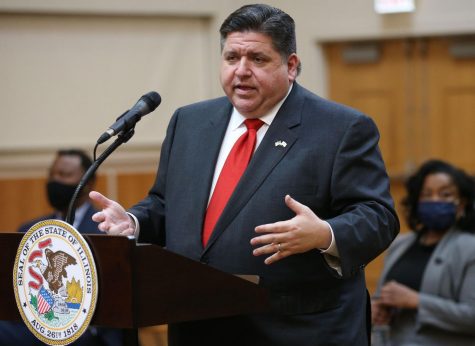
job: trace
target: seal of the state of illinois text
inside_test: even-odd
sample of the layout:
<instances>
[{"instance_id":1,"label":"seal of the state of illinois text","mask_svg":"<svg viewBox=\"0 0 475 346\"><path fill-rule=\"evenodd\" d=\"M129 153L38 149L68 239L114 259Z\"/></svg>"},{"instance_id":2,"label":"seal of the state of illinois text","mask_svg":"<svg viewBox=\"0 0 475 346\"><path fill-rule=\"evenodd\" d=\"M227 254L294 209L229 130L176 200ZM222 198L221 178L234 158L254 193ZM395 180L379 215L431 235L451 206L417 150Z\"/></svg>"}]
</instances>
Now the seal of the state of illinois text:
<instances>
[{"instance_id":1,"label":"seal of the state of illinois text","mask_svg":"<svg viewBox=\"0 0 475 346\"><path fill-rule=\"evenodd\" d=\"M76 340L87 328L93 316L98 296L98 284L96 266L90 248L80 233L69 224L59 220L46 220L33 225L25 234L20 243L16 256L13 272L13 283L16 302L22 319L31 332L41 341L50 345L67 345Z\"/></svg>"}]
</instances>

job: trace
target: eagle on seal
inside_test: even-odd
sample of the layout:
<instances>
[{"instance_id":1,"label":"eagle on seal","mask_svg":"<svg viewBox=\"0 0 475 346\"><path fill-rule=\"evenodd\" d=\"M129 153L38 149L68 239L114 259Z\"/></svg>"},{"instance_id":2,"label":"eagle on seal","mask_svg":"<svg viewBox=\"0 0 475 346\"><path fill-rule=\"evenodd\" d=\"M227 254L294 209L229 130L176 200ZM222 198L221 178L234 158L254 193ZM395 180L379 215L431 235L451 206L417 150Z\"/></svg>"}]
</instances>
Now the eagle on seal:
<instances>
[{"instance_id":1,"label":"eagle on seal","mask_svg":"<svg viewBox=\"0 0 475 346\"><path fill-rule=\"evenodd\" d=\"M46 267L43 263L37 263L43 276L48 283L49 289L53 292L57 294L59 290L63 285L62 278L67 276L65 268L69 265L74 265L77 263L75 258L63 251L58 251L54 252L46 247L45 254L47 261Z\"/></svg>"}]
</instances>

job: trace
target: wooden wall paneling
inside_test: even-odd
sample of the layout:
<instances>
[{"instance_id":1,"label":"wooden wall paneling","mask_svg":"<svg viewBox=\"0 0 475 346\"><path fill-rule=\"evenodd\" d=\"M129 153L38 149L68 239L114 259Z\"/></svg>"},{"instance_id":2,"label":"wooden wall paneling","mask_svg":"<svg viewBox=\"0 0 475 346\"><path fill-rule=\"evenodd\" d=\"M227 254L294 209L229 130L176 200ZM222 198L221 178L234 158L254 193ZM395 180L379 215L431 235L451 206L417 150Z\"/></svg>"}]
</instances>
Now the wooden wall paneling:
<instances>
[{"instance_id":1,"label":"wooden wall paneling","mask_svg":"<svg viewBox=\"0 0 475 346\"><path fill-rule=\"evenodd\" d=\"M0 232L11 232L16 231L21 224L31 219L38 217L51 211L46 195L46 190L45 186L46 182L46 178L23 178L19 179L11 178L0 179Z\"/></svg>"},{"instance_id":2,"label":"wooden wall paneling","mask_svg":"<svg viewBox=\"0 0 475 346\"><path fill-rule=\"evenodd\" d=\"M409 69L412 77L410 82L412 86L407 94L407 101L411 106L408 113L410 116L410 130L408 133L407 141L410 142L411 147L410 151L411 163L408 167L408 172L413 172L423 162L427 159L430 146L428 139L428 104L422 100L427 100L428 89L426 84L429 62L427 54L427 43L425 39L416 38L411 40L409 59Z\"/></svg>"},{"instance_id":3,"label":"wooden wall paneling","mask_svg":"<svg viewBox=\"0 0 475 346\"><path fill-rule=\"evenodd\" d=\"M118 202L122 204L125 208L129 208L145 197L152 186L155 180L156 173L154 170L153 172L137 173L123 173L119 174L117 179L118 183Z\"/></svg>"},{"instance_id":4,"label":"wooden wall paneling","mask_svg":"<svg viewBox=\"0 0 475 346\"><path fill-rule=\"evenodd\" d=\"M103 192L107 194L108 192L107 188L108 184L108 178L107 176L102 174L98 174L96 177L96 180L94 185L93 188L98 191L102 193Z\"/></svg>"},{"instance_id":5,"label":"wooden wall paneling","mask_svg":"<svg viewBox=\"0 0 475 346\"><path fill-rule=\"evenodd\" d=\"M109 184L108 180L111 179L105 174L100 174L96 173L96 180L93 186L93 189L101 193L107 197L110 198L112 197L109 194L110 192L108 188ZM96 205L93 205L98 209L100 208Z\"/></svg>"},{"instance_id":6,"label":"wooden wall paneling","mask_svg":"<svg viewBox=\"0 0 475 346\"><path fill-rule=\"evenodd\" d=\"M373 61L361 62L346 62L343 57L346 49L358 49L358 46L352 43L331 43L326 45L324 50L327 58L329 91L330 98L334 100L358 109L372 117L378 126L381 136L380 145L388 170L393 174L402 174L406 167L406 162L408 155L408 150L405 139L409 125L405 99L406 97L407 71L405 40L395 40L376 44L380 56Z\"/></svg>"},{"instance_id":7,"label":"wooden wall paneling","mask_svg":"<svg viewBox=\"0 0 475 346\"><path fill-rule=\"evenodd\" d=\"M31 178L23 178L19 179L9 178L4 178L0 180L0 232L9 232L16 231L21 224L30 220L52 212L52 208L49 205L46 193L46 177L35 177ZM96 182L96 189L106 192L107 180L106 176L98 176Z\"/></svg>"},{"instance_id":8,"label":"wooden wall paneling","mask_svg":"<svg viewBox=\"0 0 475 346\"><path fill-rule=\"evenodd\" d=\"M475 155L472 154L475 147L475 57L469 58L455 58L450 53L450 43L456 38L432 38L427 40L427 71L424 77L427 90L426 97L422 100L426 105L427 112L426 121L427 140L429 144L426 157L435 157L447 160L471 172L475 171Z\"/></svg>"},{"instance_id":9,"label":"wooden wall paneling","mask_svg":"<svg viewBox=\"0 0 475 346\"><path fill-rule=\"evenodd\" d=\"M168 345L167 333L168 329L167 325L159 325L157 326L147 327L139 329L139 340L141 346L164 346Z\"/></svg>"}]
</instances>

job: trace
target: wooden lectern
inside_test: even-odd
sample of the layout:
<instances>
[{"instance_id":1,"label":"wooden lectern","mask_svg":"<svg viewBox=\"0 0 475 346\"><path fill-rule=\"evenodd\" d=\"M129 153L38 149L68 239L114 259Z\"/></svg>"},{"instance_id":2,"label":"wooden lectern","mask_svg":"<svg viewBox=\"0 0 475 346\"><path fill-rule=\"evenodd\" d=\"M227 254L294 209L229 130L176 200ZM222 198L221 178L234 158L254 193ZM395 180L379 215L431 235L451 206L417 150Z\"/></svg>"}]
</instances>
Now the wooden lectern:
<instances>
[{"instance_id":1,"label":"wooden lectern","mask_svg":"<svg viewBox=\"0 0 475 346\"><path fill-rule=\"evenodd\" d=\"M182 256L170 252L156 245L144 244L136 244L135 239L119 236L97 235L83 235L91 248L97 268L99 293L96 308L91 325L130 329L135 332L128 336L129 344L136 343L136 328L169 323L268 311L268 299L266 291L255 284L236 276L228 274ZM15 300L12 281L13 269L16 253L23 234L19 233L0 233L0 251L2 259L0 266L0 320L22 321Z\"/></svg>"}]
</instances>

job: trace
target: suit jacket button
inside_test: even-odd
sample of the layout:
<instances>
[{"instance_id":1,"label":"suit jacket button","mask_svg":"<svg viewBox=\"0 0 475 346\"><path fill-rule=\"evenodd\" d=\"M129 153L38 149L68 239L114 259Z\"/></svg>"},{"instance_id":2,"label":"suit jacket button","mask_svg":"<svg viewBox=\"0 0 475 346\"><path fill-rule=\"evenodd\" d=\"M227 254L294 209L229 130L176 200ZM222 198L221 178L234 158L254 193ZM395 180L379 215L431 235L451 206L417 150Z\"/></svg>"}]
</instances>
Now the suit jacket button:
<instances>
[{"instance_id":1,"label":"suit jacket button","mask_svg":"<svg viewBox=\"0 0 475 346\"><path fill-rule=\"evenodd\" d=\"M435 258L435 264L439 265L443 263L443 260L440 258Z\"/></svg>"}]
</instances>

